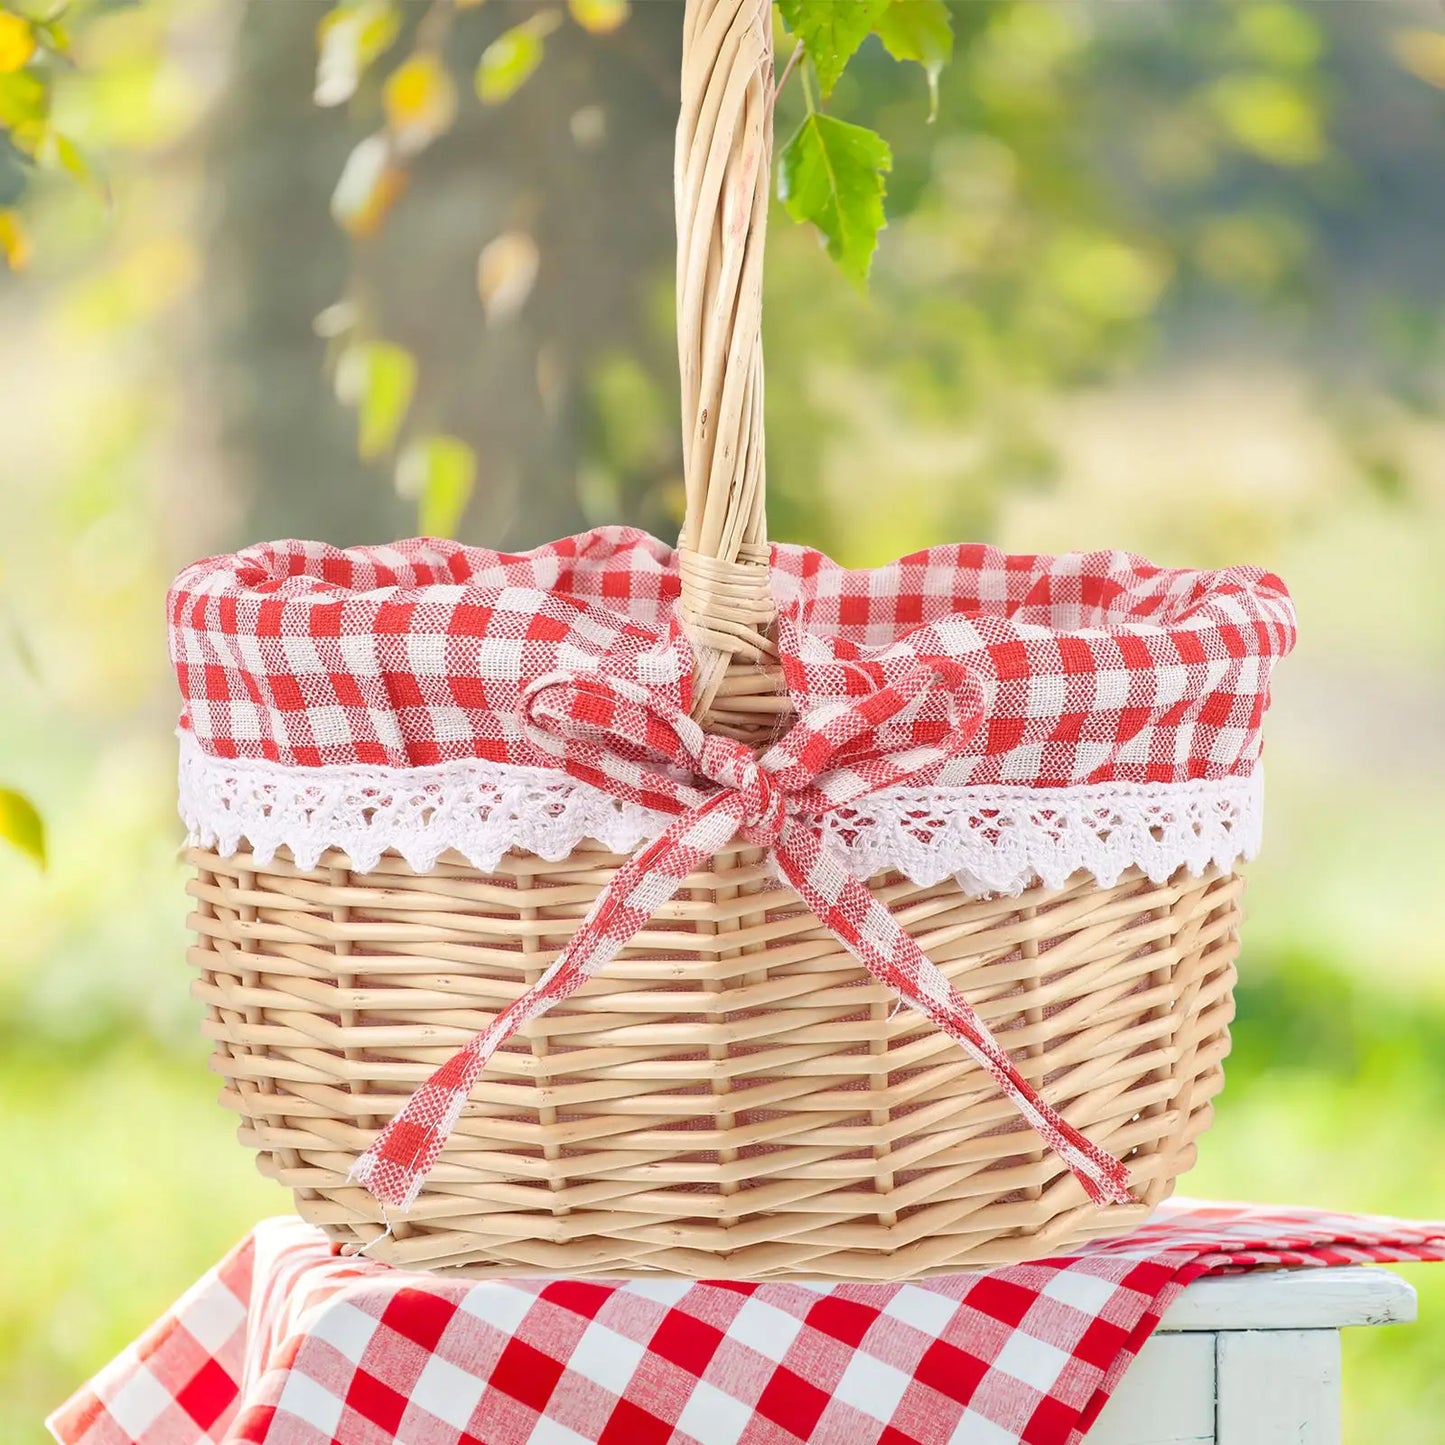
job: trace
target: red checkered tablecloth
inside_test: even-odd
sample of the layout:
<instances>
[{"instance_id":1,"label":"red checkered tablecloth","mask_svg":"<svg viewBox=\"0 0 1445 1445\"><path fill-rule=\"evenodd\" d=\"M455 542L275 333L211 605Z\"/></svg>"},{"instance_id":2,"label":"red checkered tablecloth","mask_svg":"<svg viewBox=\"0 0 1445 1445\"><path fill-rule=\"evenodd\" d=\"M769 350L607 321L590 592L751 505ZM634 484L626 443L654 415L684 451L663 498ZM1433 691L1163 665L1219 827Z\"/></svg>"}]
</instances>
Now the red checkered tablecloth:
<instances>
[{"instance_id":1,"label":"red checkered tablecloth","mask_svg":"<svg viewBox=\"0 0 1445 1445\"><path fill-rule=\"evenodd\" d=\"M62 1445L750 1445L944 1445L1073 1445L1091 1424L1175 1296L1200 1274L1243 1269L1445 1259L1445 1225L1319 1211L1175 1200L1135 1234L1034 1263L903 1283L503 1280L452 1280L400 1271L357 1257L340 1257L318 1231L290 1218L266 1221L47 1423Z\"/></svg>"}]
</instances>

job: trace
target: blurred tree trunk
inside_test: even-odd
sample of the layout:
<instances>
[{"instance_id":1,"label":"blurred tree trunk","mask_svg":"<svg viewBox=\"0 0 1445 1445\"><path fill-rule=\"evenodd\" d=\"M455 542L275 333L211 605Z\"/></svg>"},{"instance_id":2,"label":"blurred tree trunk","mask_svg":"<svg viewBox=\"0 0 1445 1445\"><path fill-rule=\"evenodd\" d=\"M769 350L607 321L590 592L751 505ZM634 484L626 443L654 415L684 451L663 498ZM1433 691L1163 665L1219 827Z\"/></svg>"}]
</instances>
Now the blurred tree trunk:
<instances>
[{"instance_id":1,"label":"blurred tree trunk","mask_svg":"<svg viewBox=\"0 0 1445 1445\"><path fill-rule=\"evenodd\" d=\"M212 140L213 219L207 236L214 358L224 454L245 494L242 528L247 540L290 534L346 542L377 541L405 526L405 509L378 477L366 475L355 456L354 422L336 403L321 369L322 345L312 331L313 318L338 295L346 263L346 240L328 217L328 196L350 145L345 115L317 110L312 101L317 6L254 3L246 7L237 37L228 93L215 118Z\"/></svg>"},{"instance_id":2,"label":"blurred tree trunk","mask_svg":"<svg viewBox=\"0 0 1445 1445\"><path fill-rule=\"evenodd\" d=\"M456 128L416 160L408 192L354 261L368 327L416 353L420 374L411 425L464 437L480 457L476 497L461 532L466 540L492 546L528 546L584 525L576 488L585 437L588 369L602 355L658 343L646 322L667 285L672 248L671 149L680 47L681 4L643 4L613 36L597 37L569 24L549 38L543 65L505 105L484 109L470 93L470 76L485 43L532 8L515 3L461 13L448 50L462 100ZM345 289L349 244L328 216L329 197L350 145L379 123L375 85L407 52L404 36L346 112L318 110L312 102L316 6L251 3L240 28L229 95L217 119L213 142L215 203L209 241L214 348L225 445L250 498L244 522L249 535L310 534L341 542L381 541L416 530L412 508L393 493L390 463L368 467L355 456L354 420L332 397L311 321ZM541 253L536 287L519 315L488 330L477 292L477 257L486 242L510 228L530 231Z\"/></svg>"}]
</instances>

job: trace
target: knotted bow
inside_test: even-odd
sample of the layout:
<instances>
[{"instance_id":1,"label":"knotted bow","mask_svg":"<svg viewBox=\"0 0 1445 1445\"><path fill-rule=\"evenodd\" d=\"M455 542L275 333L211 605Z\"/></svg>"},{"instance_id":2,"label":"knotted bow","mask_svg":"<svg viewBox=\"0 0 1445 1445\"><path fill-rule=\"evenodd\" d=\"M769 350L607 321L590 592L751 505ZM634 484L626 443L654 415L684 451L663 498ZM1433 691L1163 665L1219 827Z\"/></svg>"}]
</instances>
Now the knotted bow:
<instances>
[{"instance_id":1,"label":"knotted bow","mask_svg":"<svg viewBox=\"0 0 1445 1445\"><path fill-rule=\"evenodd\" d=\"M869 694L813 710L759 758L737 741L707 733L687 714L635 682L600 673L544 675L524 692L518 715L531 743L570 775L640 805L678 816L616 872L561 954L541 978L424 1082L357 1163L351 1175L382 1202L405 1208L416 1198L490 1055L522 1026L571 994L615 957L683 883L735 837L770 850L779 872L818 919L874 977L959 1043L991 1077L1041 1139L1069 1166L1093 1202L1130 1202L1125 1165L1090 1142L1038 1096L969 1004L882 905L824 846L817 820L871 793L935 771L966 745L983 721L983 697L976 679L957 663L937 658ZM941 681L953 715L934 743L917 744L910 724L925 696Z\"/></svg>"}]
</instances>

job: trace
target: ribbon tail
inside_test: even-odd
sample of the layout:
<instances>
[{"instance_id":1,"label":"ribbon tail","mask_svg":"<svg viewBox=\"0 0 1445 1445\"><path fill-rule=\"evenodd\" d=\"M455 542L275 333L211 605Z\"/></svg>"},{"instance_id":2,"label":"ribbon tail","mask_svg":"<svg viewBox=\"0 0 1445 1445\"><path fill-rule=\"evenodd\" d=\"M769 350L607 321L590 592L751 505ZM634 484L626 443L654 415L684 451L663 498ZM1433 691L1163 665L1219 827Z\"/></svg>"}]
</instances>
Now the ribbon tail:
<instances>
[{"instance_id":1,"label":"ribbon tail","mask_svg":"<svg viewBox=\"0 0 1445 1445\"><path fill-rule=\"evenodd\" d=\"M791 817L775 850L781 872L808 907L869 972L959 1043L996 1083L1027 1123L1069 1168L1093 1203L1131 1203L1128 1170L1124 1163L1091 1142L1039 1096L973 1008L869 890L826 853L814 829Z\"/></svg>"},{"instance_id":2,"label":"ribbon tail","mask_svg":"<svg viewBox=\"0 0 1445 1445\"><path fill-rule=\"evenodd\" d=\"M417 1088L399 1113L392 1118L349 1172L348 1180L360 1184L380 1202L405 1210L414 1202L448 1138L454 1130L471 1089L497 1046L525 1021L521 1009L540 1000L543 978L464 1046ZM533 1017L542 1009L533 1007L526 1017Z\"/></svg>"},{"instance_id":3,"label":"ribbon tail","mask_svg":"<svg viewBox=\"0 0 1445 1445\"><path fill-rule=\"evenodd\" d=\"M678 819L617 871L558 958L535 983L423 1082L353 1166L348 1177L383 1203L406 1210L414 1202L458 1121L472 1089L491 1055L523 1026L569 996L617 955L695 869L728 841L742 823L735 792L711 797L706 804Z\"/></svg>"}]
</instances>

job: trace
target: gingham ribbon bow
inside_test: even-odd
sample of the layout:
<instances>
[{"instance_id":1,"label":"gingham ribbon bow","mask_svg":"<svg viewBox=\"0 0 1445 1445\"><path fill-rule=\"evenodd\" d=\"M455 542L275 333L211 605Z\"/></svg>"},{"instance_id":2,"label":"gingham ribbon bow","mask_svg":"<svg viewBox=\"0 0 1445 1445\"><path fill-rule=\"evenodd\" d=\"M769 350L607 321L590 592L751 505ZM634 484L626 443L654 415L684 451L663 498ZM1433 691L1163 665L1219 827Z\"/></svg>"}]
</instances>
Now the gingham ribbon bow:
<instances>
[{"instance_id":1,"label":"gingham ribbon bow","mask_svg":"<svg viewBox=\"0 0 1445 1445\"><path fill-rule=\"evenodd\" d=\"M736 836L771 851L779 873L823 924L871 974L960 1044L991 1077L1037 1134L1069 1166L1093 1202L1129 1202L1125 1165L1094 1145L1039 1097L972 1008L870 891L825 849L817 820L871 793L933 771L965 746L983 721L983 697L976 679L956 662L935 658L867 695L811 710L760 758L734 739L706 733L693 718L638 683L602 673L548 674L528 686L518 713L530 742L569 774L631 802L678 816L616 872L562 953L540 978L423 1083L356 1164L352 1175L380 1201L404 1208L416 1198L491 1053L524 1025L570 995L614 958L687 879ZM926 694L942 681L953 715L936 744L915 745L906 726Z\"/></svg>"}]
</instances>

